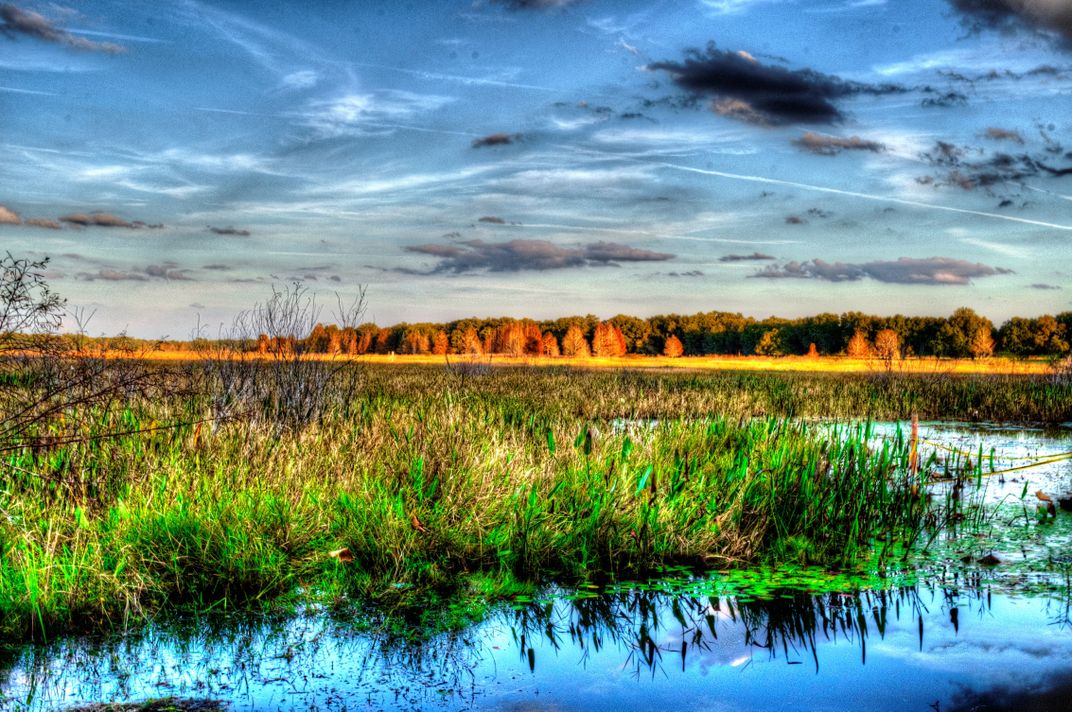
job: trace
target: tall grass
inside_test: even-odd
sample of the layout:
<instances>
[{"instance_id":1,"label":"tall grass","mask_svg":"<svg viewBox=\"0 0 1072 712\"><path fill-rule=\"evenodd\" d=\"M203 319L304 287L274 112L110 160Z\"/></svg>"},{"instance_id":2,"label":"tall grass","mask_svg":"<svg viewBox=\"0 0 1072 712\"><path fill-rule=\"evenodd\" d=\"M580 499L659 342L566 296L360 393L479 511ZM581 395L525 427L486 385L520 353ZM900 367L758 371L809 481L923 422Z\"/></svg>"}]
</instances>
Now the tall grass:
<instances>
[{"instance_id":1,"label":"tall grass","mask_svg":"<svg viewBox=\"0 0 1072 712\"><path fill-rule=\"evenodd\" d=\"M34 638L80 627L113 627L135 622L161 608L190 605L200 610L258 606L299 599L376 601L461 584L478 577L495 593L522 582L595 580L637 576L665 564L715 567L792 561L844 567L929 537L924 527L943 521L907 479L908 444L902 438L874 446L864 425L833 432L802 420L758 413L812 414L825 403L875 402L839 380L754 380L756 376L691 377L623 374L504 371L461 381L442 370L390 369L369 374L362 397L310 427L281 434L252 422L198 423L208 400L189 396L138 402L120 413L106 413L86 431L131 434L8 452L0 501L0 635ZM328 555L345 547L347 558Z\"/></svg>"}]
</instances>

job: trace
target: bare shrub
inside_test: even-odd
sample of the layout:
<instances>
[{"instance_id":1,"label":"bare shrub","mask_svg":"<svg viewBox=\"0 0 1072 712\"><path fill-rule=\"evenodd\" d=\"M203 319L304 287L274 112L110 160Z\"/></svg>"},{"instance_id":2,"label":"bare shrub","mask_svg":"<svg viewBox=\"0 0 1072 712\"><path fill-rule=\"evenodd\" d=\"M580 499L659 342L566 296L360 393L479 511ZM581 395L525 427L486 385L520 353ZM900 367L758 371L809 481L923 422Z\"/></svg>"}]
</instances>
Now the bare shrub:
<instances>
[{"instance_id":1,"label":"bare shrub","mask_svg":"<svg viewBox=\"0 0 1072 712\"><path fill-rule=\"evenodd\" d=\"M15 257L8 253L0 261L0 453L30 450L32 456L59 446L120 435L133 427L112 416L139 397L151 392L159 383L158 375L133 358L117 358L89 351L85 330L92 315L80 310L68 311L65 300L52 291L46 280L47 258L37 261ZM76 327L74 333L59 333L65 317L72 319Z\"/></svg>"},{"instance_id":2,"label":"bare shrub","mask_svg":"<svg viewBox=\"0 0 1072 712\"><path fill-rule=\"evenodd\" d=\"M305 339L320 322L322 311L314 295L303 283L295 282L281 288L273 286L271 298L236 316L229 330L208 346L206 360L212 381L208 389L213 417L219 420L246 418L269 425L276 431L297 430L320 420L333 408L347 410L357 390L361 374L357 363L340 353L322 354L312 353ZM365 288L360 286L357 295L349 304L336 294L337 306L332 315L340 329L357 327L365 311Z\"/></svg>"},{"instance_id":3,"label":"bare shrub","mask_svg":"<svg viewBox=\"0 0 1072 712\"><path fill-rule=\"evenodd\" d=\"M468 354L452 360L449 355L444 355L446 372L456 378L459 386L463 387L474 379L490 374L492 370L492 355Z\"/></svg>"},{"instance_id":4,"label":"bare shrub","mask_svg":"<svg viewBox=\"0 0 1072 712\"><path fill-rule=\"evenodd\" d=\"M1051 378L1055 384L1072 387L1072 355L1065 355L1065 356L1057 358L1051 362L1050 366Z\"/></svg>"}]
</instances>

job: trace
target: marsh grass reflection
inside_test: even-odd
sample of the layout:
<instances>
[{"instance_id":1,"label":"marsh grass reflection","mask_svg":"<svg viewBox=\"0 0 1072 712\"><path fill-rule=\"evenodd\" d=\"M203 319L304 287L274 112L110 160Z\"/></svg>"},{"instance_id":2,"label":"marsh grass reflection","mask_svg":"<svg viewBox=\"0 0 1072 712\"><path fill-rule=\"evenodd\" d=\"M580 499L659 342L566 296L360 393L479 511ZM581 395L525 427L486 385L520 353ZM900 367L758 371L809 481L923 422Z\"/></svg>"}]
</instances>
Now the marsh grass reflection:
<instances>
[{"instance_id":1,"label":"marsh grass reflection","mask_svg":"<svg viewBox=\"0 0 1072 712\"><path fill-rule=\"evenodd\" d=\"M716 655L726 664L737 666L751 662L757 653L795 666L807 659L819 672L821 644L843 641L859 647L861 663L866 665L868 637L885 638L890 619L917 621L920 651L923 647L925 621L936 602L956 629L962 606L984 616L989 608L989 598L983 588L963 587L933 589L914 587L817 594L787 589L763 599L740 596L669 594L661 591L633 590L590 596L561 595L542 602L520 606L512 613L511 634L520 654L533 670L536 666L535 640L542 638L557 652L567 644L580 651L580 661L583 666L591 655L612 646L623 651L623 664L637 677L663 672L671 660L684 672L692 658ZM719 645L721 637L732 636L731 645Z\"/></svg>"}]
</instances>

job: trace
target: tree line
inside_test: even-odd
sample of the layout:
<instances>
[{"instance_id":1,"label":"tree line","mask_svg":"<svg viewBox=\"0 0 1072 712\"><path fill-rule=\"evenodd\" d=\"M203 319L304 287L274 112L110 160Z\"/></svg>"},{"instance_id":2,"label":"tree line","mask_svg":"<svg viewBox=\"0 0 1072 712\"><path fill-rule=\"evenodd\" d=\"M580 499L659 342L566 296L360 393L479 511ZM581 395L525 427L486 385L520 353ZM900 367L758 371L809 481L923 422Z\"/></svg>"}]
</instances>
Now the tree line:
<instances>
[{"instance_id":1,"label":"tree line","mask_svg":"<svg viewBox=\"0 0 1072 712\"><path fill-rule=\"evenodd\" d=\"M444 323L403 323L382 327L370 322L346 329L318 323L304 338L261 335L256 347L261 352L298 348L314 353L363 354L491 354L576 357L639 354L676 356L689 355L843 355L889 359L910 356L971 357L980 358L998 354L1020 357L1065 355L1072 351L1072 311L1032 318L1014 317L999 326L968 308L959 308L948 317L876 316L858 312L828 313L794 319L772 317L759 320L736 313L710 312L687 315L668 314L643 319L623 314L604 320L592 315L543 320L503 318L467 318Z\"/></svg>"}]
</instances>

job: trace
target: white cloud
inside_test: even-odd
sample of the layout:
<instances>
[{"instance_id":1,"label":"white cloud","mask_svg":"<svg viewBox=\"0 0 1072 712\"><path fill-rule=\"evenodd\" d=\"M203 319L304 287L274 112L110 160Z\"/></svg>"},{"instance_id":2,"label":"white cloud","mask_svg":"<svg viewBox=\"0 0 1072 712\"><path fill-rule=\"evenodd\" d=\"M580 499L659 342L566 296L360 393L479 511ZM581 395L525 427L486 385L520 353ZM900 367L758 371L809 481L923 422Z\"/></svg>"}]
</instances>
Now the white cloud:
<instances>
[{"instance_id":1,"label":"white cloud","mask_svg":"<svg viewBox=\"0 0 1072 712\"><path fill-rule=\"evenodd\" d=\"M328 99L310 101L306 110L296 115L301 122L325 136L356 135L381 132L385 128L398 128L394 126L380 126L382 122L394 122L411 119L419 115L433 112L454 101L454 97L409 92L398 90L389 90L366 94L350 93Z\"/></svg>"},{"instance_id":2,"label":"white cloud","mask_svg":"<svg viewBox=\"0 0 1072 712\"><path fill-rule=\"evenodd\" d=\"M320 78L318 73L312 70L300 70L286 75L281 79L281 83L284 88L298 90L311 88L317 84Z\"/></svg>"},{"instance_id":3,"label":"white cloud","mask_svg":"<svg viewBox=\"0 0 1072 712\"><path fill-rule=\"evenodd\" d=\"M742 13L757 5L778 3L789 4L796 4L791 0L787 1L785 0L700 0L700 4L707 10L716 15L726 15Z\"/></svg>"}]
</instances>

